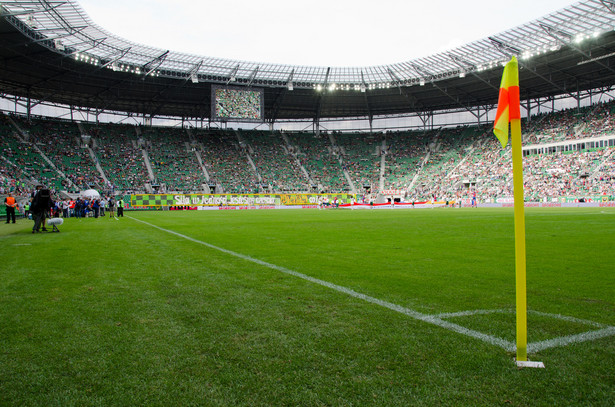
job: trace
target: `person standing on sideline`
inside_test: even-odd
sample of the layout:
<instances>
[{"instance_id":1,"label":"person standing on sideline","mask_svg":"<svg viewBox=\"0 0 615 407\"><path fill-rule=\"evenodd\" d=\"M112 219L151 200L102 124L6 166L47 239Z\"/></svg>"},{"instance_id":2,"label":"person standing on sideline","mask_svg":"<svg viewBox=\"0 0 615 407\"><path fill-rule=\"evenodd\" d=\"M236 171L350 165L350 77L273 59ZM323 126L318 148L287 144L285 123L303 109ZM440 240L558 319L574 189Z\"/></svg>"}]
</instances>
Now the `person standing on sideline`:
<instances>
[{"instance_id":1,"label":"person standing on sideline","mask_svg":"<svg viewBox=\"0 0 615 407\"><path fill-rule=\"evenodd\" d=\"M108 200L108 205L109 217L110 219L115 217L115 201L114 197L110 197Z\"/></svg>"},{"instance_id":2,"label":"person standing on sideline","mask_svg":"<svg viewBox=\"0 0 615 407\"><path fill-rule=\"evenodd\" d=\"M93 199L92 202L92 208L94 212L94 217L97 218L99 217L100 207L100 203L98 199Z\"/></svg>"},{"instance_id":3,"label":"person standing on sideline","mask_svg":"<svg viewBox=\"0 0 615 407\"><path fill-rule=\"evenodd\" d=\"M123 201L121 198L117 203L117 216L119 217L123 217L123 205L124 207Z\"/></svg>"},{"instance_id":4,"label":"person standing on sideline","mask_svg":"<svg viewBox=\"0 0 615 407\"><path fill-rule=\"evenodd\" d=\"M15 214L15 209L17 205L15 198L13 197L11 193L10 192L6 198L5 197L6 215L6 224L10 223L10 219L12 219L12 223L16 223Z\"/></svg>"}]
</instances>

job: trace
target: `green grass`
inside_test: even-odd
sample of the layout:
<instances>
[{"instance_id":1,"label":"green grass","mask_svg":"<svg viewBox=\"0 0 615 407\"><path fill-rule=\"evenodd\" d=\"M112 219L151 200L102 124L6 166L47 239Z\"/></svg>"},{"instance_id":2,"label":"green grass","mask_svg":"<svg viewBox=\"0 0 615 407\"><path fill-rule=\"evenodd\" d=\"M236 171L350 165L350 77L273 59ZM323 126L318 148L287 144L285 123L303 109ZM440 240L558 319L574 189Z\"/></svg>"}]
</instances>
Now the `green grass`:
<instances>
[{"instance_id":1,"label":"green grass","mask_svg":"<svg viewBox=\"0 0 615 407\"><path fill-rule=\"evenodd\" d=\"M546 369L517 369L512 361L514 354L493 345L427 323L313 283L224 253L127 218L118 220L100 219L67 220L59 233L32 235L30 220L0 227L0 345L0 405L31 406L146 405L277 406L502 405L525 406L581 405L612 406L615 399L615 336L551 348L529 356L546 364ZM438 209L434 210L356 211L332 210L177 212L126 212L131 216L175 232L426 314L480 310L501 310L497 312L448 318L450 322L513 342L515 338L514 246L512 209ZM530 209L526 212L528 259L528 308L539 313L558 314L615 327L615 250L615 209ZM584 323L529 313L529 343L599 329Z\"/></svg>"}]
</instances>

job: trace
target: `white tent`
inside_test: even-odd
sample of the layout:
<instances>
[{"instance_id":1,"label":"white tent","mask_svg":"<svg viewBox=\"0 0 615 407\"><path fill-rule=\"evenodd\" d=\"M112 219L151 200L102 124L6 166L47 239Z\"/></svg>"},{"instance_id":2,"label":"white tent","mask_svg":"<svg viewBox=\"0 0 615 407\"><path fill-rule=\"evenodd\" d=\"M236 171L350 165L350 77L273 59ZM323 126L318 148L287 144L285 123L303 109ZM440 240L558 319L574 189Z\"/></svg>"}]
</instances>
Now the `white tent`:
<instances>
[{"instance_id":1,"label":"white tent","mask_svg":"<svg viewBox=\"0 0 615 407\"><path fill-rule=\"evenodd\" d=\"M83 197L84 197L92 199L99 199L100 197L100 196L99 192L93 189L87 189L89 190L81 191L80 195Z\"/></svg>"}]
</instances>

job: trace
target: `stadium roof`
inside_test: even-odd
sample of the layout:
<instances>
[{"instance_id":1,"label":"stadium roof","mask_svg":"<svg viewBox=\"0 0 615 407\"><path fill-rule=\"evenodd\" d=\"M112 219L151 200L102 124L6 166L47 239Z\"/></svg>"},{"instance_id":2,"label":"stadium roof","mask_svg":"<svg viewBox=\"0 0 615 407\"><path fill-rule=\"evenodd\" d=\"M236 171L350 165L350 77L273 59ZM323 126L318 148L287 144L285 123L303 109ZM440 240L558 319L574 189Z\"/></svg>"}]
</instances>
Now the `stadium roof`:
<instances>
[{"instance_id":1,"label":"stadium roof","mask_svg":"<svg viewBox=\"0 0 615 407\"><path fill-rule=\"evenodd\" d=\"M4 93L44 101L91 108L99 112L114 110L156 116L171 116L208 119L211 114L211 85L264 88L265 120L306 119L318 120L327 117L365 117L456 109L488 108L496 102L502 65L512 54L519 57L522 100L533 99L565 94L578 98L578 92L612 87L615 83L615 2L605 0L585 0L526 24L446 52L395 64L360 67L318 67L249 62L200 56L136 44L107 32L92 22L79 5L73 0L57 1L2 1L0 20L0 84Z\"/></svg>"}]
</instances>

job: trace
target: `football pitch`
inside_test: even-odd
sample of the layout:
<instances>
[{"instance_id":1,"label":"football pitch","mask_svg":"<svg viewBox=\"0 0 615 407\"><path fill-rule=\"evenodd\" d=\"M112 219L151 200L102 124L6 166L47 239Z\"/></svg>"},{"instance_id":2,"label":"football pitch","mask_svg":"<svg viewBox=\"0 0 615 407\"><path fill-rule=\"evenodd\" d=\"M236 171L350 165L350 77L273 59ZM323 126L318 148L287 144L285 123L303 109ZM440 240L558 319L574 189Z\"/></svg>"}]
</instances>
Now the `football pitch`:
<instances>
[{"instance_id":1,"label":"football pitch","mask_svg":"<svg viewBox=\"0 0 615 407\"><path fill-rule=\"evenodd\" d=\"M148 405L267 406L434 406L482 405L545 406L576 405L612 406L615 399L615 208L526 208L527 250L528 358L545 363L545 370L515 367L515 281L513 209L441 209L391 210L295 210L126 212L124 219L66 219L60 233L31 234L32 221L0 226L2 268L0 282L0 405L31 406Z\"/></svg>"}]
</instances>

